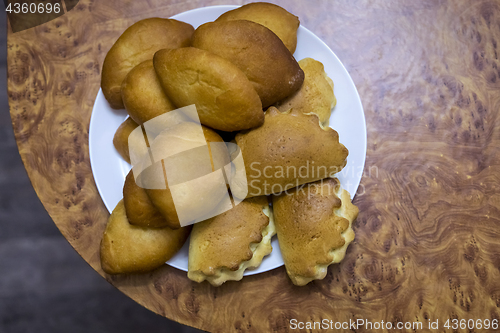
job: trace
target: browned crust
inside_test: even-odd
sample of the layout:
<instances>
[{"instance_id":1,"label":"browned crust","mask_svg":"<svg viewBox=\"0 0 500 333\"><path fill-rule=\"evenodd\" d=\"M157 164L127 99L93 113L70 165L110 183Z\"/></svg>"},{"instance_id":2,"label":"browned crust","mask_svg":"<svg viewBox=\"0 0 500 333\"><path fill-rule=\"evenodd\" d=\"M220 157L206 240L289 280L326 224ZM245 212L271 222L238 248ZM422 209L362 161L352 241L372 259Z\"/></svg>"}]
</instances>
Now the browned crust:
<instances>
[{"instance_id":1,"label":"browned crust","mask_svg":"<svg viewBox=\"0 0 500 333\"><path fill-rule=\"evenodd\" d=\"M234 131L252 128L261 125L264 120L264 116L260 99L252 85L243 72L231 62L210 52L190 47L172 50L162 50L157 52L154 57L154 66L164 90L177 107L181 107L193 104L196 105L201 123L218 130L229 131Z\"/></svg>"},{"instance_id":2,"label":"browned crust","mask_svg":"<svg viewBox=\"0 0 500 333\"><path fill-rule=\"evenodd\" d=\"M233 20L229 21L219 21L206 23L197 28L193 36L192 46L212 52L228 60L241 69L252 83L260 98L264 108L269 106L289 96L299 89L304 79L304 73L290 52L283 43L271 30L260 24L245 20Z\"/></svg>"},{"instance_id":3,"label":"browned crust","mask_svg":"<svg viewBox=\"0 0 500 333\"><path fill-rule=\"evenodd\" d=\"M292 190L279 196L273 196L273 209L277 233L281 251L287 271L293 282L298 284L297 279L311 279L324 278L318 276L318 266L326 266L334 262L334 250L339 249L346 243L344 233L358 214L358 208L351 204L349 195L342 199L337 195L341 192L339 180L335 178L328 178ZM343 206L349 213L344 213L339 209ZM350 242L353 239L346 239Z\"/></svg>"},{"instance_id":4,"label":"browned crust","mask_svg":"<svg viewBox=\"0 0 500 333\"><path fill-rule=\"evenodd\" d=\"M336 103L333 86L333 82L327 75L324 70L324 64L311 58L306 58L299 61L299 64L305 75L304 83L298 91L292 95L276 104L276 107L282 112L286 112L292 109L305 113L314 113L318 115L319 119L322 124L327 124L331 114L332 109Z\"/></svg>"},{"instance_id":5,"label":"browned crust","mask_svg":"<svg viewBox=\"0 0 500 333\"><path fill-rule=\"evenodd\" d=\"M109 218L101 243L100 255L102 268L106 273L111 274L134 273L150 271L163 265L180 249L186 240L190 232L191 228L187 227L175 230L168 228L147 228L131 225L127 219L123 200L121 200L115 208Z\"/></svg>"},{"instance_id":6,"label":"browned crust","mask_svg":"<svg viewBox=\"0 0 500 333\"><path fill-rule=\"evenodd\" d=\"M121 156L126 162L130 163L130 157L128 140L129 136L133 130L139 126L134 120L129 117L119 126L113 138L113 144L115 148Z\"/></svg>"},{"instance_id":7,"label":"browned crust","mask_svg":"<svg viewBox=\"0 0 500 333\"><path fill-rule=\"evenodd\" d=\"M250 248L250 243L259 243L262 239L262 231L269 223L269 218L263 212L263 208L268 206L268 199L264 196L247 199L243 201L233 208L217 216L194 225L190 243L189 266L189 271L200 271L207 276L213 276L219 268L226 268L233 271L237 270L242 262L250 260L253 254Z\"/></svg>"},{"instance_id":8,"label":"browned crust","mask_svg":"<svg viewBox=\"0 0 500 333\"><path fill-rule=\"evenodd\" d=\"M254 2L242 6L236 9L227 12L221 15L216 21L241 20L248 20L265 26L276 34L292 54L295 52L297 41L297 30L300 24L299 18L292 14L282 7L271 3L261 2Z\"/></svg>"},{"instance_id":9,"label":"browned crust","mask_svg":"<svg viewBox=\"0 0 500 333\"><path fill-rule=\"evenodd\" d=\"M151 59L143 62L136 66L128 73L123 82L121 88L121 93L124 106L130 116L136 123L141 124L162 114L176 109L175 105L166 95L162 88L153 66L153 61Z\"/></svg>"},{"instance_id":10,"label":"browned crust","mask_svg":"<svg viewBox=\"0 0 500 333\"><path fill-rule=\"evenodd\" d=\"M266 113L266 119L264 125L255 129L237 134L236 141L242 151L249 188L248 196L266 195L282 191L299 185L328 177L338 172L345 166L348 150L339 141L338 133L330 128L321 129L317 115L307 115L294 111L287 113L282 113L272 106ZM299 173L302 169L307 171Z\"/></svg>"},{"instance_id":11,"label":"browned crust","mask_svg":"<svg viewBox=\"0 0 500 333\"><path fill-rule=\"evenodd\" d=\"M126 177L123 192L123 199L126 212L129 223L140 226L147 227L153 227L157 228L169 226L169 224L163 217L152 203L144 189L137 185L136 180L135 182L133 171L131 170Z\"/></svg>"},{"instance_id":12,"label":"browned crust","mask_svg":"<svg viewBox=\"0 0 500 333\"><path fill-rule=\"evenodd\" d=\"M191 39L194 28L190 25L186 23L172 19L154 18L149 18L137 22L125 30L108 52L103 63L101 81L101 87L104 95L112 108L119 109L124 107L121 95L121 85L124 79L130 70L142 62L153 58L154 53L159 50L165 48L172 48L185 47L191 45Z\"/></svg>"}]
</instances>

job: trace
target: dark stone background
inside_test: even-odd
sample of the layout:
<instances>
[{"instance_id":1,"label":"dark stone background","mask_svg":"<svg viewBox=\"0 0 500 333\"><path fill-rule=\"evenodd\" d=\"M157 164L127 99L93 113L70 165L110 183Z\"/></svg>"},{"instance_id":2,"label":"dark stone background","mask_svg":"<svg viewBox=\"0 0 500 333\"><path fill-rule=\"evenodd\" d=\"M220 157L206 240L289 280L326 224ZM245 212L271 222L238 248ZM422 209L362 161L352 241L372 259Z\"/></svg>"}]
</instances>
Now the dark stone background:
<instances>
[{"instance_id":1,"label":"dark stone background","mask_svg":"<svg viewBox=\"0 0 500 333\"><path fill-rule=\"evenodd\" d=\"M191 333L200 331L171 321L155 314L137 304L105 281L76 253L60 233L38 199L31 185L19 155L13 133L9 112L6 81L6 43L7 23L6 13L2 7L0 13L0 333L36 332L41 333L76 333L83 332L87 333L168 332Z\"/></svg>"}]
</instances>

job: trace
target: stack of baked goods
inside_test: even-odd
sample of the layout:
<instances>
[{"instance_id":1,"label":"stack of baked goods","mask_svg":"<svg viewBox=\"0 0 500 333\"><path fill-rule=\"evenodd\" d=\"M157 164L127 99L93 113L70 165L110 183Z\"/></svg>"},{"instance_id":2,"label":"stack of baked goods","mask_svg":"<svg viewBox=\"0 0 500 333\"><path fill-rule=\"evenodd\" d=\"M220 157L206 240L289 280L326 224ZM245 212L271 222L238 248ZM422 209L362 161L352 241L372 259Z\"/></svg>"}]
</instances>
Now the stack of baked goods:
<instances>
[{"instance_id":1,"label":"stack of baked goods","mask_svg":"<svg viewBox=\"0 0 500 333\"><path fill-rule=\"evenodd\" d=\"M230 140L240 148L247 179L230 183L230 192L247 193L246 198L231 209L222 209L224 193L214 194L210 180L193 190L175 183L176 191L181 186L182 198L173 202L174 183L167 181L158 188L143 186L146 179L139 180L133 168L127 176L123 190L123 197L111 214L101 244L101 260L104 271L110 274L145 272L158 268L173 256L189 238L188 278L197 282L207 281L216 287L229 280L241 280L245 270L258 267L265 256L272 252L271 239L276 233L288 275L295 285L304 285L313 280L324 278L329 265L340 262L354 236L352 224L359 212L335 176L346 164L348 150L340 143L338 133L327 125L336 102L332 81L327 75L321 62L308 58L297 61L293 56L297 43L298 18L281 7L267 3L252 3L222 14L217 20L202 25L195 30L191 25L172 19L152 18L139 21L127 29L110 49L103 63L101 87L104 95L112 108L125 108L129 116L116 132L113 142L120 155L130 163L136 156L161 151L163 156L174 157L184 151ZM153 136L143 136L150 121L194 104L202 127L188 116L180 116ZM170 166L203 174L201 156ZM208 156L213 172L215 165L226 165L230 160L211 149ZM179 208L189 212L190 218L197 223L185 225L179 215ZM203 218L207 212L223 212L211 215L207 220ZM167 167L164 160L157 168Z\"/></svg>"}]
</instances>

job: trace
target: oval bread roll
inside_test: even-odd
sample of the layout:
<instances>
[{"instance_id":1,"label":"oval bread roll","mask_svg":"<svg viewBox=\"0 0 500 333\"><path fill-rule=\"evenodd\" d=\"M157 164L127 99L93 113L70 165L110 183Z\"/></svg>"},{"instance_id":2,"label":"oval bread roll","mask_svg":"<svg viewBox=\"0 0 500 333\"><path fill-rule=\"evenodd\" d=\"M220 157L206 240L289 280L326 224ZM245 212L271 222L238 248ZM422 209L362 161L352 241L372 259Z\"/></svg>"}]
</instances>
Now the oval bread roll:
<instances>
[{"instance_id":1,"label":"oval bread roll","mask_svg":"<svg viewBox=\"0 0 500 333\"><path fill-rule=\"evenodd\" d=\"M293 109L306 114L311 113L317 114L321 122L324 126L328 126L328 122L330 117L332 108L336 105L336 99L334 93L334 85L332 80L327 76L322 63L311 58L306 58L299 61L299 64L304 72L305 76L304 82L301 88L293 95L278 103L276 106L282 113Z\"/></svg>"},{"instance_id":2,"label":"oval bread roll","mask_svg":"<svg viewBox=\"0 0 500 333\"><path fill-rule=\"evenodd\" d=\"M164 48L176 48L189 46L194 28L190 25L186 23L171 19L155 18L149 18L137 22L125 30L108 52L104 60L101 79L101 85L103 93L112 108L119 109L124 107L121 95L121 86L123 81L130 70L145 60L152 59L155 52Z\"/></svg>"},{"instance_id":3,"label":"oval bread roll","mask_svg":"<svg viewBox=\"0 0 500 333\"><path fill-rule=\"evenodd\" d=\"M300 286L304 285L313 280L322 279L326 276L328 266L341 261L344 257L348 246L354 238L354 233L351 227L358 214L358 208L352 204L349 193L341 188L338 179L327 178L300 188L295 188L279 196L273 197L273 211L279 244L287 272L293 283Z\"/></svg>"},{"instance_id":4,"label":"oval bread roll","mask_svg":"<svg viewBox=\"0 0 500 333\"><path fill-rule=\"evenodd\" d=\"M234 131L251 128L261 125L264 120L261 101L255 90L243 72L230 62L212 53L198 49L189 47L179 49L158 51L154 57L154 66L164 90L177 107L183 107L188 105L195 104L202 124L223 131Z\"/></svg>"},{"instance_id":5,"label":"oval bread roll","mask_svg":"<svg viewBox=\"0 0 500 333\"><path fill-rule=\"evenodd\" d=\"M166 95L162 88L153 66L153 61L151 59L143 62L133 68L128 74L122 83L121 92L124 105L129 115L136 123L141 124L166 112L176 109L175 106Z\"/></svg>"},{"instance_id":6,"label":"oval bread roll","mask_svg":"<svg viewBox=\"0 0 500 333\"><path fill-rule=\"evenodd\" d=\"M290 52L279 38L271 30L260 24L245 20L233 20L231 21L219 21L203 24L194 32L192 45L197 48L203 49L216 54L228 60L241 69L252 83L262 102L263 107L269 106L289 96L299 89L304 79L304 73Z\"/></svg>"},{"instance_id":7,"label":"oval bread roll","mask_svg":"<svg viewBox=\"0 0 500 333\"><path fill-rule=\"evenodd\" d=\"M254 2L242 6L236 9L227 12L221 15L216 21L245 20L256 22L268 28L277 35L292 54L295 52L297 41L297 30L300 24L299 18L278 5L264 2Z\"/></svg>"},{"instance_id":8,"label":"oval bread roll","mask_svg":"<svg viewBox=\"0 0 500 333\"><path fill-rule=\"evenodd\" d=\"M131 170L126 177L123 192L123 200L126 212L126 215L129 222L134 225L146 227L159 228L168 226L167 222L152 203L144 189L138 186L134 178L133 171Z\"/></svg>"},{"instance_id":9,"label":"oval bread roll","mask_svg":"<svg viewBox=\"0 0 500 333\"><path fill-rule=\"evenodd\" d=\"M120 125L115 133L113 140L113 144L120 155L130 164L129 144L128 140L129 136L133 130L139 126L136 122L135 122L129 117Z\"/></svg>"},{"instance_id":10,"label":"oval bread roll","mask_svg":"<svg viewBox=\"0 0 500 333\"><path fill-rule=\"evenodd\" d=\"M146 228L132 225L128 222L125 211L123 200L121 200L113 211L108 221L101 244L100 258L102 267L105 272L109 274L134 273L139 272L147 272L161 266L175 254L182 246L188 237L192 227L187 227L175 230L168 228L157 229L151 228Z\"/></svg>"},{"instance_id":11,"label":"oval bread roll","mask_svg":"<svg viewBox=\"0 0 500 333\"><path fill-rule=\"evenodd\" d=\"M248 187L248 197L267 195L284 191L300 185L328 177L340 171L345 166L348 152L347 148L339 142L338 132L329 127L324 129L320 126L317 114L307 115L300 112L292 111L288 113L281 113L274 106L267 110L265 124L257 128L237 134L235 139L242 152L245 168ZM230 186L245 186L234 183Z\"/></svg>"}]
</instances>

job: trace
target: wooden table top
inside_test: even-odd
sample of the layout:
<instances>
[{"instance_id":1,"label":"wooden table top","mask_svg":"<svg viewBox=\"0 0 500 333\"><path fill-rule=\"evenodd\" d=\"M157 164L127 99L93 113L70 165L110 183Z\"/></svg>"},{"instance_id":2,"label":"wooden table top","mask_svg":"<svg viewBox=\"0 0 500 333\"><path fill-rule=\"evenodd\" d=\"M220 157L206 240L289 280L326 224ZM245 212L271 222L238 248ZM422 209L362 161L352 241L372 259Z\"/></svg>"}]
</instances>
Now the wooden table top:
<instances>
[{"instance_id":1,"label":"wooden table top","mask_svg":"<svg viewBox=\"0 0 500 333\"><path fill-rule=\"evenodd\" d=\"M301 23L325 41L345 65L359 90L366 116L368 135L366 173L361 182L360 194L353 201L361 210L355 226L356 240L350 246L343 262L330 268L326 278L303 287L292 286L283 267L266 273L245 277L242 282L229 282L218 288L191 282L183 272L167 266L148 274L114 277L103 274L99 259L99 243L109 214L96 189L89 162L88 131L93 104L100 85L100 72L105 54L123 30L138 19L155 16L166 17L201 6L248 2L211 0L175 1L111 1L83 0L65 15L35 28L8 35L8 91L11 117L20 153L34 188L46 209L64 236L84 259L113 285L148 309L181 323L210 331L288 332L290 320L315 321L326 319L338 322L360 319L389 322L428 322L438 320L442 331L446 319L500 319L500 60L500 3L496 1L421 0L323 1L275 1L301 18Z\"/></svg>"}]
</instances>

